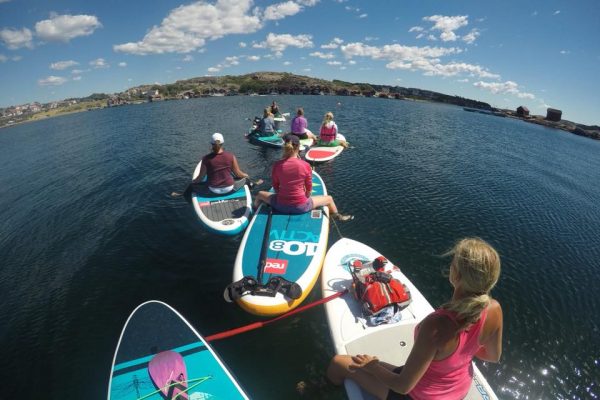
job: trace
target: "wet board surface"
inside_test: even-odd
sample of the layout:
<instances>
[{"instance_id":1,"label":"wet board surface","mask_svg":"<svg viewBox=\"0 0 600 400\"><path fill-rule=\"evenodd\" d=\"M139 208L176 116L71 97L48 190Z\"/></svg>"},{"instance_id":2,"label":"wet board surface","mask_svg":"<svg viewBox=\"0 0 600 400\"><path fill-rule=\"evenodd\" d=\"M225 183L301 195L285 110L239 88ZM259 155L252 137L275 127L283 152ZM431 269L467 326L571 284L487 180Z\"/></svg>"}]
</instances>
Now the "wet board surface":
<instances>
[{"instance_id":1,"label":"wet board surface","mask_svg":"<svg viewBox=\"0 0 600 400\"><path fill-rule=\"evenodd\" d=\"M271 216L271 227L267 237L268 243L262 284L266 283L272 276L280 276L292 282L296 282L302 289L302 296L294 301L279 293L273 297L246 294L238 300L238 304L245 310L254 314L267 316L281 314L298 306L311 291L319 275L326 251L329 228L328 211L318 209L304 214L291 215L273 212ZM260 263L260 256L271 207L261 206L257 211L244 235L235 261L233 282L237 282L246 276L256 277ZM322 195L327 193L323 181L317 173L313 172L313 195Z\"/></svg>"},{"instance_id":2,"label":"wet board surface","mask_svg":"<svg viewBox=\"0 0 600 400\"><path fill-rule=\"evenodd\" d=\"M397 265L393 265L393 260L389 260L385 270L406 285L411 294L412 301L402 312L402 317L399 322L375 326L367 326L356 317L361 317L360 306L351 291L325 304L326 315L336 354L366 354L375 355L381 360L397 366L404 365L414 343L414 328L423 319L434 310L427 300L403 273ZM352 261L357 259L367 263L382 255L367 245L344 237L333 244L327 253L321 276L322 296L326 297L353 286L350 268ZM465 399L470 400L498 399L482 374L474 364L474 380ZM345 386L349 400L375 399L371 395L365 392L352 380L346 379Z\"/></svg>"},{"instance_id":3,"label":"wet board surface","mask_svg":"<svg viewBox=\"0 0 600 400\"><path fill-rule=\"evenodd\" d=\"M196 330L176 311L167 304L157 301L149 301L136 308L127 321L121 334L114 357L109 385L108 400L146 399L153 400L188 399L192 400L207 399L249 399L245 393L217 355Z\"/></svg>"}]
</instances>

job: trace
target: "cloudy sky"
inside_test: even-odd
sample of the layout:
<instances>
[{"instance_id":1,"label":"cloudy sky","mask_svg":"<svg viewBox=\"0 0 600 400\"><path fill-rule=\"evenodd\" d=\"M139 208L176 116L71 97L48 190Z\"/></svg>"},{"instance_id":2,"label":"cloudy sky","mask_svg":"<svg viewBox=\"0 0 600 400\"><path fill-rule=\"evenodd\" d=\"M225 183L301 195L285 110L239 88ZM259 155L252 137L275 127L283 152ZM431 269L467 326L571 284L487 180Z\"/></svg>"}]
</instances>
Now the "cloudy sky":
<instances>
[{"instance_id":1,"label":"cloudy sky","mask_svg":"<svg viewBox=\"0 0 600 400\"><path fill-rule=\"evenodd\" d=\"M453 1L445 0L290 0L286 1L236 0L168 1L62 0L50 1L0 0L0 107L35 101L45 102L99 92L111 93L141 84L164 83L204 75L242 74L255 71L284 71L321 78L422 88L486 101L496 107L509 108L525 105L535 114L544 114L547 106L562 109L564 118L578 122L600 124L600 0L544 0L491 2L476 0Z\"/></svg>"}]
</instances>

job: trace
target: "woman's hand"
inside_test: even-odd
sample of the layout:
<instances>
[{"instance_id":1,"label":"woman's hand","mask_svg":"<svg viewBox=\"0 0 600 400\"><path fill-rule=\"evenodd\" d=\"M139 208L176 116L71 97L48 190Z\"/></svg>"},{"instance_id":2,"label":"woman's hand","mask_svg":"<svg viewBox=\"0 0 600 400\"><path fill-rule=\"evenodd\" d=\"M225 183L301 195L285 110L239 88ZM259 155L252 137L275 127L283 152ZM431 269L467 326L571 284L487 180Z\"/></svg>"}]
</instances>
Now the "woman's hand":
<instances>
[{"instance_id":1,"label":"woman's hand","mask_svg":"<svg viewBox=\"0 0 600 400\"><path fill-rule=\"evenodd\" d=\"M377 357L363 354L364 355L358 355L352 356L352 364L348 367L351 369L363 369L369 372L378 365L379 361Z\"/></svg>"}]
</instances>

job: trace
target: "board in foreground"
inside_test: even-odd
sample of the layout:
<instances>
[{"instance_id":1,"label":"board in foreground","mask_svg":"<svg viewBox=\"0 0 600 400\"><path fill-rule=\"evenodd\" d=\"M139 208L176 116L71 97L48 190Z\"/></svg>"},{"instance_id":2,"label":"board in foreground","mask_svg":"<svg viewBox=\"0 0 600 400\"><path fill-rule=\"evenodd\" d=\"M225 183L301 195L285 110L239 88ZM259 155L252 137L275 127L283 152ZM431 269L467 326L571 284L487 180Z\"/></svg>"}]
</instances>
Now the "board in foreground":
<instances>
[{"instance_id":1,"label":"board in foreground","mask_svg":"<svg viewBox=\"0 0 600 400\"><path fill-rule=\"evenodd\" d=\"M179 313L168 305L158 301L148 301L137 307L128 318L120 337L114 357L109 384L108 399L113 400L145 399L152 400L178 399L182 400L217 399L249 399L224 364L203 338Z\"/></svg>"},{"instance_id":2,"label":"board in foreground","mask_svg":"<svg viewBox=\"0 0 600 400\"><path fill-rule=\"evenodd\" d=\"M360 306L351 292L329 302L325 306L328 323L336 354L368 354L377 356L380 360L399 366L404 365L414 343L414 328L423 319L434 310L427 300L397 267L389 267L385 270L406 285L411 294L412 301L402 312L402 317L399 322L368 327L356 318L361 316ZM352 279L349 267L353 260L371 261L380 256L380 253L366 245L353 240L344 238L336 242L327 252L321 276L322 296L327 297L334 293L352 288ZM474 379L465 400L493 400L497 398L480 371L474 366ZM346 378L345 387L350 400L373 399L371 395L365 392L352 380Z\"/></svg>"}]
</instances>

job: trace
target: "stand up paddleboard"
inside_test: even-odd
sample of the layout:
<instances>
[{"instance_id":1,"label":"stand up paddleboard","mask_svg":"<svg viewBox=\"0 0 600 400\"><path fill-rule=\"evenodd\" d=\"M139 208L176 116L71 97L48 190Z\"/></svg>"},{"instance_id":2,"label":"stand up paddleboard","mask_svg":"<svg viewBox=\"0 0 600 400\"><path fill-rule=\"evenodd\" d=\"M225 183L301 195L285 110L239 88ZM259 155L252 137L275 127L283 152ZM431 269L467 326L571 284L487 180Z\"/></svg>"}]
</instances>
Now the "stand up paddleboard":
<instances>
[{"instance_id":1,"label":"stand up paddleboard","mask_svg":"<svg viewBox=\"0 0 600 400\"><path fill-rule=\"evenodd\" d=\"M226 290L226 299L235 301L245 310L256 315L269 316L281 314L291 310L300 304L308 295L316 282L322 266L326 250L329 228L328 208L313 210L307 213L294 215L282 214L272 210L269 206L261 205L258 209L243 237L235 262L232 284ZM326 188L320 176L312 171L313 195L327 195Z\"/></svg>"},{"instance_id":2,"label":"stand up paddleboard","mask_svg":"<svg viewBox=\"0 0 600 400\"><path fill-rule=\"evenodd\" d=\"M247 136L249 142L255 145L266 147L275 148L282 148L284 144L283 140L278 133L275 133L271 136L259 136L257 132L253 131L250 131Z\"/></svg>"},{"instance_id":3,"label":"stand up paddleboard","mask_svg":"<svg viewBox=\"0 0 600 400\"><path fill-rule=\"evenodd\" d=\"M167 304L157 301L148 301L137 307L129 317L122 331L113 360L108 392L108 400L166 400L233 399L249 399L224 364L199 333L175 310Z\"/></svg>"},{"instance_id":4,"label":"stand up paddleboard","mask_svg":"<svg viewBox=\"0 0 600 400\"><path fill-rule=\"evenodd\" d=\"M364 244L350 239L343 238L336 242L329 250L326 256L321 278L323 298L348 288L350 292L325 304L328 323L336 354L367 354L376 356L381 360L397 366L404 365L414 343L414 327L434 310L425 298L400 270L394 266L387 267L385 272L390 273L407 287L411 294L412 301L402 312L402 317L399 322L374 326L367 326L360 321L361 313L360 306L351 292L352 282L350 267L353 260L371 261L380 256L380 253ZM473 363L474 375L472 386L465 399L470 400L497 400L496 396L478 368ZM345 387L349 400L375 399L371 395L364 391L351 379L345 379Z\"/></svg>"},{"instance_id":5,"label":"stand up paddleboard","mask_svg":"<svg viewBox=\"0 0 600 400\"><path fill-rule=\"evenodd\" d=\"M306 151L305 155L305 159L310 162L325 162L331 160L339 155L343 151L344 147L342 146L317 146L312 147ZM340 134L336 135L337 140L345 140L344 136Z\"/></svg>"},{"instance_id":6,"label":"stand up paddleboard","mask_svg":"<svg viewBox=\"0 0 600 400\"><path fill-rule=\"evenodd\" d=\"M200 221L206 229L212 232L227 235L236 235L246 228L248 224L252 210L252 201L250 191L247 185L232 193L221 195L214 194L208 187L208 185L196 185L192 193L191 200L195 211ZM193 180L199 175L202 161L200 161L197 166L193 174Z\"/></svg>"}]
</instances>

